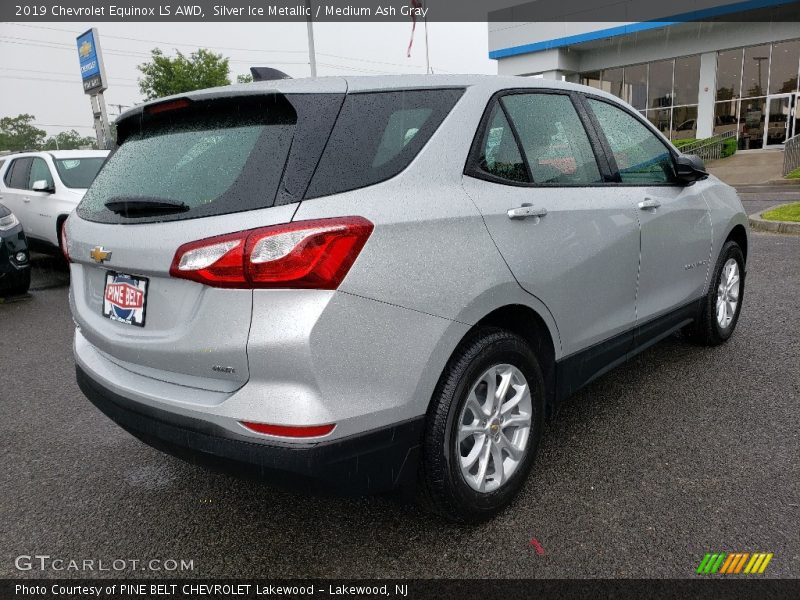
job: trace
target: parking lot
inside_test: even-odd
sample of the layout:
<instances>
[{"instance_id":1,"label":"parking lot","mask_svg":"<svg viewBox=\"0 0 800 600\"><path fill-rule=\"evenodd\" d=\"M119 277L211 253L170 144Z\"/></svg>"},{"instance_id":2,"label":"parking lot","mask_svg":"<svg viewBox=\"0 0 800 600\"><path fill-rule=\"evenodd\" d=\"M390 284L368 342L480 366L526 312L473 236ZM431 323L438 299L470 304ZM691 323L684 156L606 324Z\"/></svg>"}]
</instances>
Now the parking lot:
<instances>
[{"instance_id":1,"label":"parking lot","mask_svg":"<svg viewBox=\"0 0 800 600\"><path fill-rule=\"evenodd\" d=\"M800 577L800 340L797 315L800 308L800 237L753 233L743 310L737 332L727 345L712 349L695 347L674 336L590 385L571 400L550 424L533 473L514 507L480 527L456 527L388 498L346 499L302 496L199 469L145 446L110 422L83 397L75 384L65 272L51 262L28 299L0 305L0 435L3 439L0 478L0 577L85 576L93 573L16 571L13 560L20 554L43 554L66 559L193 560L194 569L183 576L344 577L692 577L704 552L773 552L766 577Z\"/></svg>"}]
</instances>

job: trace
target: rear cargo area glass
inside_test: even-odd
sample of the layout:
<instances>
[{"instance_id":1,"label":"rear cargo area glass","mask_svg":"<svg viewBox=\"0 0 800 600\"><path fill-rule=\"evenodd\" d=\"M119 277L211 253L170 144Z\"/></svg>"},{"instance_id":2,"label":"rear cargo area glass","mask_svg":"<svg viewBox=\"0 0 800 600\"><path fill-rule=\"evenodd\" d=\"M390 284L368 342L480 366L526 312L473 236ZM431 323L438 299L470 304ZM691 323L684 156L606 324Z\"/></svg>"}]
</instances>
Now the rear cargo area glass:
<instances>
[{"instance_id":1,"label":"rear cargo area glass","mask_svg":"<svg viewBox=\"0 0 800 600\"><path fill-rule=\"evenodd\" d=\"M140 126L131 131L97 176L78 208L79 215L87 220L109 223L134 223L176 220L224 214L273 206L294 133L296 116L291 106L284 98L260 100L256 105L246 106L226 102L208 103L158 114L155 118L142 117ZM186 210L167 214L132 217L123 216L105 207L108 202L158 200L183 203Z\"/></svg>"},{"instance_id":2,"label":"rear cargo area glass","mask_svg":"<svg viewBox=\"0 0 800 600\"><path fill-rule=\"evenodd\" d=\"M428 141L461 96L464 89L401 90L397 91L357 93L347 95L330 139L306 194L306 198L320 197L368 186L391 178L407 167Z\"/></svg>"}]
</instances>

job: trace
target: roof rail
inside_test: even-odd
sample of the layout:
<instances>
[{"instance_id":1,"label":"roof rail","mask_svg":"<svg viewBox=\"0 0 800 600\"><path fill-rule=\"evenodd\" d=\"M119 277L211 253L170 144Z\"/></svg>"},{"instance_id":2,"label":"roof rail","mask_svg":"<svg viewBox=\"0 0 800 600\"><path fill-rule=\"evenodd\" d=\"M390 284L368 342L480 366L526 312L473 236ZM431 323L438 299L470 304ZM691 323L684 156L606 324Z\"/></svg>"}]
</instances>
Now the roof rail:
<instances>
[{"instance_id":1,"label":"roof rail","mask_svg":"<svg viewBox=\"0 0 800 600\"><path fill-rule=\"evenodd\" d=\"M277 69L266 67L249 67L254 81L261 81L285 79L291 79L291 76Z\"/></svg>"}]
</instances>

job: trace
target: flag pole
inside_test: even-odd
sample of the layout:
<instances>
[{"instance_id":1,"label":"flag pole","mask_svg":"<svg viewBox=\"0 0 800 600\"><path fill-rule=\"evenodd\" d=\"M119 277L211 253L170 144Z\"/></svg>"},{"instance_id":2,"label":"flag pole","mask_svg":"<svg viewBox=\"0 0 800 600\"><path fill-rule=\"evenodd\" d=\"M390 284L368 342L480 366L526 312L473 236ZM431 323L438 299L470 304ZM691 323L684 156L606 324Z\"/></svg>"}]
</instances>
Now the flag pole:
<instances>
[{"instance_id":1,"label":"flag pole","mask_svg":"<svg viewBox=\"0 0 800 600\"><path fill-rule=\"evenodd\" d=\"M311 77L317 77L317 67L316 62L314 38L312 16L311 0L305 0L307 11L307 28L308 46L310 69Z\"/></svg>"},{"instance_id":2,"label":"flag pole","mask_svg":"<svg viewBox=\"0 0 800 600\"><path fill-rule=\"evenodd\" d=\"M430 74L431 72L429 52L428 39L428 28L427 17L425 16L423 17L424 21L425 41L426 65L426 74Z\"/></svg>"}]
</instances>

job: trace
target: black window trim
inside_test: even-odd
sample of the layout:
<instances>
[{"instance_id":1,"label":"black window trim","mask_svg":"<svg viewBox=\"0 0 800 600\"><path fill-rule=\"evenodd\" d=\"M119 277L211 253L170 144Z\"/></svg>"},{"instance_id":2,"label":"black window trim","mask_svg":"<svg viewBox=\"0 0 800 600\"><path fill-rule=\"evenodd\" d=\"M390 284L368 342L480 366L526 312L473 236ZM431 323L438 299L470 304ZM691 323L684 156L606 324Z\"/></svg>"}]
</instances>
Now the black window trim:
<instances>
[{"instance_id":1,"label":"black window trim","mask_svg":"<svg viewBox=\"0 0 800 600\"><path fill-rule=\"evenodd\" d=\"M595 130L612 173L612 179L606 184L615 187L686 187L676 179L670 182L657 183L657 182L644 183L622 182L620 172L609 143L596 116L588 103L590 99L600 101L616 108L631 116L646 127L667 150L671 157L674 170L676 166L676 158L680 154L671 143L665 141L661 132L648 120L642 116L639 112L609 98L588 92L580 92L580 99L585 111Z\"/></svg>"},{"instance_id":2,"label":"black window trim","mask_svg":"<svg viewBox=\"0 0 800 600\"><path fill-rule=\"evenodd\" d=\"M586 106L579 96L579 92L567 89L530 87L528 88L510 88L495 92L488 100L472 142L463 173L465 175L493 183L517 187L536 188L588 188L604 186L615 183L612 179L614 175L600 138L592 123ZM504 96L521 95L544 94L564 95L569 97L580 121L591 147L602 181L593 183L539 183L532 181L531 170L526 155L522 149L516 127L510 118L504 105L501 101ZM529 177L531 181L527 182L512 181L492 174L480 169L480 159L482 152L482 146L492 115L495 103L499 104L510 126Z\"/></svg>"}]
</instances>

